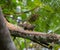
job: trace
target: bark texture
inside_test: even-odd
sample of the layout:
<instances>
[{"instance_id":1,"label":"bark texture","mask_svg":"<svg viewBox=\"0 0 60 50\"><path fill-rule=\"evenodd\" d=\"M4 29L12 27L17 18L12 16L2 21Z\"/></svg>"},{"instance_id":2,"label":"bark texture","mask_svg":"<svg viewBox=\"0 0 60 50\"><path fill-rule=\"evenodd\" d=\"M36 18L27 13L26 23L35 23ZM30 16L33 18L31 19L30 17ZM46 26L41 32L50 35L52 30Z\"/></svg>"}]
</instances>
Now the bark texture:
<instances>
[{"instance_id":1,"label":"bark texture","mask_svg":"<svg viewBox=\"0 0 60 50\"><path fill-rule=\"evenodd\" d=\"M12 40L11 39L10 33L6 25L2 12L1 7L0 8L0 50L16 50L16 48Z\"/></svg>"}]
</instances>

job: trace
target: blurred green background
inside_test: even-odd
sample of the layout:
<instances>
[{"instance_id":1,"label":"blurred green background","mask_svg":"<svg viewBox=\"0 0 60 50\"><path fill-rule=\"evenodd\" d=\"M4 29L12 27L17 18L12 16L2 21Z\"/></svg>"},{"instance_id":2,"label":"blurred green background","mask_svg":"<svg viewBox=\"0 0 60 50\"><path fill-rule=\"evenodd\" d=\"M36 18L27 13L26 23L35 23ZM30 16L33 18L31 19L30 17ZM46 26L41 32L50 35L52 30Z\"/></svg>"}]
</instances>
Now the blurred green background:
<instances>
[{"instance_id":1,"label":"blurred green background","mask_svg":"<svg viewBox=\"0 0 60 50\"><path fill-rule=\"evenodd\" d=\"M60 34L60 0L0 0L0 5L2 8L2 12L3 10L4 15L9 22L14 24L17 25L17 18L19 17L23 20L28 20L29 19L31 15L36 14L40 15L37 17L39 18L34 21L35 22L30 22L31 24L35 24L35 28L34 31L43 32L47 33L51 32L55 33ZM14 42L15 42L16 46L17 46L18 50L23 50L25 47L26 49L27 50L27 48L37 48L37 50L39 46L40 50L42 46L41 46L38 44L34 43L31 41L27 39L19 38L17 37ZM58 49L60 46L56 44L55 43L54 50L58 50ZM24 13L22 12L26 12L28 13ZM34 9L35 8L37 9ZM30 11L28 12L27 11Z\"/></svg>"}]
</instances>

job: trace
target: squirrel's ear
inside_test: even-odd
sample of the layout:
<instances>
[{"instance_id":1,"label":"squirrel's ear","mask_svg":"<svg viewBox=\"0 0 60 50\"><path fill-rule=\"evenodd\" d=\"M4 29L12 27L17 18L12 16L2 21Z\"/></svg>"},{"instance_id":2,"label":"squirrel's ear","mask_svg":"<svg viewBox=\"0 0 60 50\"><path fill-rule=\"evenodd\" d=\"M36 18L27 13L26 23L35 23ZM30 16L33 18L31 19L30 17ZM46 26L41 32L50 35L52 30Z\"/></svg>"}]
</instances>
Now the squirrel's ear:
<instances>
[{"instance_id":1,"label":"squirrel's ear","mask_svg":"<svg viewBox=\"0 0 60 50\"><path fill-rule=\"evenodd\" d=\"M29 17L28 21L31 22L35 22L38 18L39 14L33 14Z\"/></svg>"}]
</instances>

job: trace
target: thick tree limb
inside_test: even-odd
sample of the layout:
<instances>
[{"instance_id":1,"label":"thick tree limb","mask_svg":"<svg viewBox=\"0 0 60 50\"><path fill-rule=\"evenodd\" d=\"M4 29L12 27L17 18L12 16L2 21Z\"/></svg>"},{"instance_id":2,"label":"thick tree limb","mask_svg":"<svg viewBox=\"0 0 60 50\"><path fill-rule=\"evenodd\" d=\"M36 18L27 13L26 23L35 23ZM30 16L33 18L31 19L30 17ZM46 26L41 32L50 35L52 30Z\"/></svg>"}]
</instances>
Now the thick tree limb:
<instances>
[{"instance_id":1,"label":"thick tree limb","mask_svg":"<svg viewBox=\"0 0 60 50\"><path fill-rule=\"evenodd\" d=\"M19 34L19 37L22 33L22 35L26 34L24 35L29 35L36 36L37 40L38 39L41 37L42 38L46 41L50 43L52 42L57 43L59 44L60 42L60 35L58 34L50 34L39 32L31 31L27 31L18 26L12 25L14 24L8 23L6 20L6 24L9 29L9 30L18 32L20 32L16 34Z\"/></svg>"},{"instance_id":2,"label":"thick tree limb","mask_svg":"<svg viewBox=\"0 0 60 50\"><path fill-rule=\"evenodd\" d=\"M47 38L47 37L50 38L54 40L54 39L58 39L58 40L60 39L60 35L59 34L47 34L47 33L42 33L42 32L28 31L23 29L24 29L18 26L16 26L10 23L6 22L6 24L9 29L9 30L16 31L23 34L28 34L28 35L36 35L36 36L41 36L42 38ZM53 39L53 38L55 38ZM52 37L52 38L51 37Z\"/></svg>"},{"instance_id":3,"label":"thick tree limb","mask_svg":"<svg viewBox=\"0 0 60 50\"><path fill-rule=\"evenodd\" d=\"M56 34L50 34L39 32L31 31L27 31L22 28L18 26L16 26L6 21L6 19L4 18L7 26L9 29L9 31L10 29L13 33L10 34L17 37L21 37L26 38L32 40L32 41L37 43L43 46L51 49L52 46L48 43L50 43L54 42L56 44L60 44L60 35ZM14 33L14 32L15 32L16 33ZM48 45L49 45L49 46L48 47Z\"/></svg>"}]
</instances>

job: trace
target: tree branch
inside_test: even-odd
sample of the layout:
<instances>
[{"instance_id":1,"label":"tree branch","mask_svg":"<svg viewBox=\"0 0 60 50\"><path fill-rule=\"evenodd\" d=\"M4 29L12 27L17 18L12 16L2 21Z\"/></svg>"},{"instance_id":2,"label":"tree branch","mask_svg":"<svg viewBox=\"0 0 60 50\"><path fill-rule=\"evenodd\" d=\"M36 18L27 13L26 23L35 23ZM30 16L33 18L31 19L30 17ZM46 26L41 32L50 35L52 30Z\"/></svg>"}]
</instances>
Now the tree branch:
<instances>
[{"instance_id":1,"label":"tree branch","mask_svg":"<svg viewBox=\"0 0 60 50\"><path fill-rule=\"evenodd\" d=\"M60 35L55 33L53 34L49 34L40 32L30 31L24 30L22 27L13 25L13 24L6 22L7 27L11 30L14 31L18 31L20 33L32 35L34 35L46 37L51 36L53 37L57 37L58 40L60 37ZM49 36L47 36L47 35L48 35Z\"/></svg>"},{"instance_id":2,"label":"tree branch","mask_svg":"<svg viewBox=\"0 0 60 50\"><path fill-rule=\"evenodd\" d=\"M60 35L56 34L49 34L40 32L30 31L24 30L22 27L16 26L6 21L5 17L4 19L7 26L11 32L11 36L12 35L16 37L22 37L27 39L31 39L30 40L39 44L47 48L48 48L52 49L52 45L50 45L51 42L52 44L52 42L56 44L60 44ZM15 32L15 33L14 34L14 32Z\"/></svg>"}]
</instances>

